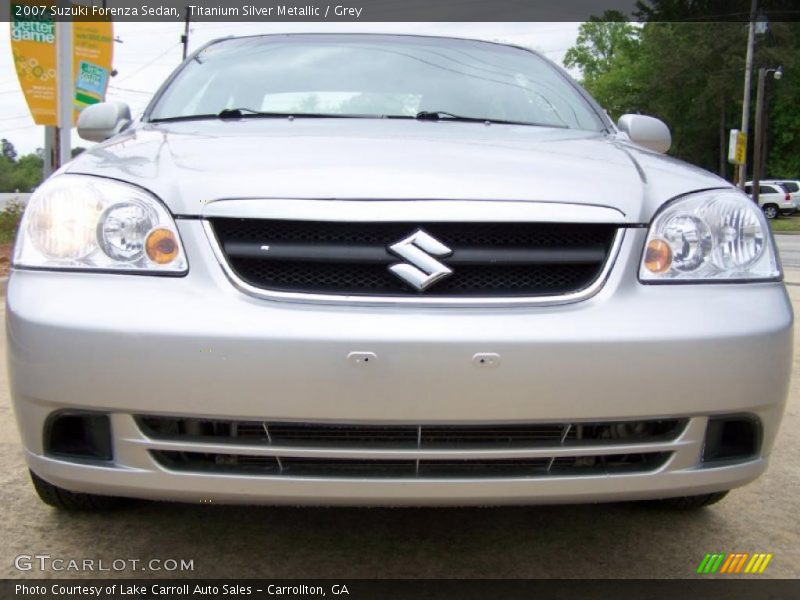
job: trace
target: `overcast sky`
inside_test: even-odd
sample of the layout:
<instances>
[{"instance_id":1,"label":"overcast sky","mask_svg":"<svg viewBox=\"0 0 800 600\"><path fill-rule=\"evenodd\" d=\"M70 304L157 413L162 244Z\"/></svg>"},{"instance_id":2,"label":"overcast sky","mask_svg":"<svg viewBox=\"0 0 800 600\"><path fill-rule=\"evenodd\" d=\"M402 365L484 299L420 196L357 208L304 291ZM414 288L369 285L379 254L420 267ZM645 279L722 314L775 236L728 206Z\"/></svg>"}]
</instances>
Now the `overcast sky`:
<instances>
[{"instance_id":1,"label":"overcast sky","mask_svg":"<svg viewBox=\"0 0 800 600\"><path fill-rule=\"evenodd\" d=\"M448 35L512 43L539 50L549 58L560 64L566 51L575 41L580 23L543 22L539 23L277 23L210 23L193 23L190 35L190 51L211 39L233 35L284 32L387 32ZM158 86L181 61L180 35L183 29L183 23L115 23L115 34L123 43L115 43L113 63L119 74L111 80L107 98L127 102L135 115L140 113ZM26 154L43 145L44 128L34 125L18 83L12 60L9 28L0 23L0 137L7 138L15 145L19 154ZM73 146L92 144L82 140L73 132Z\"/></svg>"}]
</instances>

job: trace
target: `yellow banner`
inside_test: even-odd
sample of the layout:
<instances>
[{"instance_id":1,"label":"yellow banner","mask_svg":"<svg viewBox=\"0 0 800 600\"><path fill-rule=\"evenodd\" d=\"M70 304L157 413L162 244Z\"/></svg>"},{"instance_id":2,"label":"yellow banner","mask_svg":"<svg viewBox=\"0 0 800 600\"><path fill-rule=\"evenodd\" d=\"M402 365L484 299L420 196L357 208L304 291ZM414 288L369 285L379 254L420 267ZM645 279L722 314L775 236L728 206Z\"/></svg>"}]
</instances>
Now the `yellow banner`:
<instances>
[{"instance_id":1,"label":"yellow banner","mask_svg":"<svg viewBox=\"0 0 800 600\"><path fill-rule=\"evenodd\" d=\"M39 125L57 125L56 55L56 26L48 4L35 4L35 0L11 0L11 47L17 75L24 95L34 120ZM113 53L113 26L110 21L94 22L75 22L71 23L73 41L73 96L74 100L73 125L79 112L87 106L104 100L110 75Z\"/></svg>"},{"instance_id":2,"label":"yellow banner","mask_svg":"<svg viewBox=\"0 0 800 600\"><path fill-rule=\"evenodd\" d=\"M747 135L741 132L739 132L736 142L735 151L735 163L740 165L744 163L747 146Z\"/></svg>"}]
</instances>

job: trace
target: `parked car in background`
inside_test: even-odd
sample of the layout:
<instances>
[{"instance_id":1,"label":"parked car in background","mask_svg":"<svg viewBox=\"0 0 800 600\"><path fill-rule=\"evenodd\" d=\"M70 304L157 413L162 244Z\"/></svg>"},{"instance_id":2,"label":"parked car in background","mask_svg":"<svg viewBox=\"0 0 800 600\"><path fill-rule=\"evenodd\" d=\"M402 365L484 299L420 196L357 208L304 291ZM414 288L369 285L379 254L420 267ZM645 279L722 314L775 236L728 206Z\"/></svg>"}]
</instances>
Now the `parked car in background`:
<instances>
[{"instance_id":1,"label":"parked car in background","mask_svg":"<svg viewBox=\"0 0 800 600\"><path fill-rule=\"evenodd\" d=\"M33 483L44 502L68 509L105 508L126 497L221 503L336 504L533 504L657 499L680 508L705 507L765 472L784 409L792 366L793 315L771 231L763 213L741 190L713 174L664 155L671 143L668 127L655 118L629 113L613 124L599 105L559 67L529 49L471 40L397 35L308 34L226 38L202 47L177 68L137 120L121 102L98 103L81 111L77 129L82 138L98 142L41 185L29 202L19 231L7 293L7 356L14 406Z\"/></svg>"},{"instance_id":2,"label":"parked car in background","mask_svg":"<svg viewBox=\"0 0 800 600\"><path fill-rule=\"evenodd\" d=\"M773 184L778 184L784 188L791 196L797 209L800 209L800 180L766 180L762 183Z\"/></svg>"},{"instance_id":3,"label":"parked car in background","mask_svg":"<svg viewBox=\"0 0 800 600\"><path fill-rule=\"evenodd\" d=\"M759 183L759 205L768 219L772 219L776 218L780 215L790 215L795 213L797 209L795 202L790 193L780 183L768 183L763 181ZM751 198L753 189L752 182L746 182L745 191Z\"/></svg>"}]
</instances>

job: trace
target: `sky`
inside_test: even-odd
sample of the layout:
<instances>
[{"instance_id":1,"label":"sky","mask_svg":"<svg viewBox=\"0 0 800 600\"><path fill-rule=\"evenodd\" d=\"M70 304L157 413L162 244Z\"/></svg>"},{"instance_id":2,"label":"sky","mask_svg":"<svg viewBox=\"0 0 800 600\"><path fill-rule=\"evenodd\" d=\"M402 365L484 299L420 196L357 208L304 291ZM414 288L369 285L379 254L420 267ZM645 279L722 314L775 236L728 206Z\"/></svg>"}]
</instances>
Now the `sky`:
<instances>
[{"instance_id":1,"label":"sky","mask_svg":"<svg viewBox=\"0 0 800 600\"><path fill-rule=\"evenodd\" d=\"M566 52L574 43L581 23L540 22L536 23L295 23L239 23L205 22L192 24L190 31L189 52L210 40L231 35L249 35L259 33L304 32L354 32L431 34L481 39L515 44L538 50L560 65ZM180 37L183 32L183 23L116 23L114 33L120 42L115 44L113 66L119 73L110 82L107 99L126 102L134 115L141 113L160 84L181 61L182 51ZM7 138L14 144L19 155L27 154L44 145L44 128L34 124L19 86L11 55L9 28L0 22L0 138ZM73 131L73 146L91 146Z\"/></svg>"}]
</instances>

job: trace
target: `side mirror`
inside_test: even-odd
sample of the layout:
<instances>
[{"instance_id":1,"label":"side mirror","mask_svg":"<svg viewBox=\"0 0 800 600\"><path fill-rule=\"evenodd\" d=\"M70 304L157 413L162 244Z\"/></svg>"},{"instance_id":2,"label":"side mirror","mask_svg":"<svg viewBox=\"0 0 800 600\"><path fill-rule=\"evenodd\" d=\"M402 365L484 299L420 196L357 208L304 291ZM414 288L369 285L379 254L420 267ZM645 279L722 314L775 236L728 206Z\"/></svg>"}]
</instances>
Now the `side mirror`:
<instances>
[{"instance_id":1,"label":"side mirror","mask_svg":"<svg viewBox=\"0 0 800 600\"><path fill-rule=\"evenodd\" d=\"M631 141L635 143L660 153L666 153L669 149L671 145L671 135L669 129L666 124L659 119L643 115L633 114L627 114L620 117L618 123L619 130L627 134Z\"/></svg>"},{"instance_id":2,"label":"side mirror","mask_svg":"<svg viewBox=\"0 0 800 600\"><path fill-rule=\"evenodd\" d=\"M80 113L77 124L78 135L82 138L89 141L102 142L123 130L131 121L131 112L128 105L120 102L104 102L88 106Z\"/></svg>"}]
</instances>

